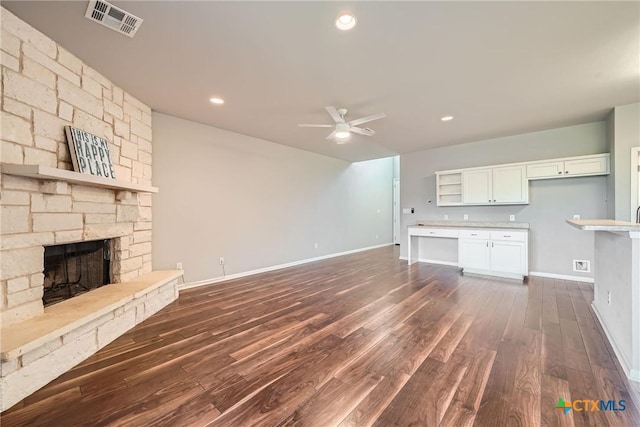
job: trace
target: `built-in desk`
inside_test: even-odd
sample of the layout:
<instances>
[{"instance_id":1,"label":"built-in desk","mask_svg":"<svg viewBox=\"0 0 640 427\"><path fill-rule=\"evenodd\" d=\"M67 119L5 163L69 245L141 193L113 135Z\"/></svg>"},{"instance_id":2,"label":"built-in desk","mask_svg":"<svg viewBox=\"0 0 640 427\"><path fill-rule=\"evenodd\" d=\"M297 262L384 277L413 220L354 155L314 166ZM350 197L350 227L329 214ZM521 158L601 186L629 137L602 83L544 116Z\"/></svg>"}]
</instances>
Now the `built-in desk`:
<instances>
[{"instance_id":1,"label":"built-in desk","mask_svg":"<svg viewBox=\"0 0 640 427\"><path fill-rule=\"evenodd\" d=\"M581 230L595 232L594 241L595 248L594 263L594 299L592 307L608 337L618 359L629 379L640 382L640 224L604 219L595 220L566 220L569 224Z\"/></svg>"},{"instance_id":2,"label":"built-in desk","mask_svg":"<svg viewBox=\"0 0 640 427\"><path fill-rule=\"evenodd\" d=\"M529 224L512 222L489 222L419 221L417 225L408 227L408 265L421 260L420 253L419 240L424 237L435 238L458 239L458 265L464 272L496 276L523 280L524 276L528 275L528 232Z\"/></svg>"}]
</instances>

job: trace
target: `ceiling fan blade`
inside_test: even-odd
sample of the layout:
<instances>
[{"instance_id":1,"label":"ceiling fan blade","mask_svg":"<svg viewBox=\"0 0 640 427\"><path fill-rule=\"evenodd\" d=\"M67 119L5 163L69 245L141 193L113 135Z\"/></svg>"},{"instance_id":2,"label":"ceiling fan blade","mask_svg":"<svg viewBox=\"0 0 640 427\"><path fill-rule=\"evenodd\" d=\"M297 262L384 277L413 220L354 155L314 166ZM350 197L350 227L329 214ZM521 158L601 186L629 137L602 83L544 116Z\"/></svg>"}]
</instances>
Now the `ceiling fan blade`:
<instances>
[{"instance_id":1,"label":"ceiling fan blade","mask_svg":"<svg viewBox=\"0 0 640 427\"><path fill-rule=\"evenodd\" d=\"M376 132L371 129L367 128L362 128L351 126L350 129L350 131L361 135L369 136L373 136L375 133Z\"/></svg>"},{"instance_id":2,"label":"ceiling fan blade","mask_svg":"<svg viewBox=\"0 0 640 427\"><path fill-rule=\"evenodd\" d=\"M386 117L386 113L380 113L354 120L350 121L348 124L352 126L362 124L367 122L376 120L381 119Z\"/></svg>"},{"instance_id":3,"label":"ceiling fan blade","mask_svg":"<svg viewBox=\"0 0 640 427\"><path fill-rule=\"evenodd\" d=\"M328 135L326 139L333 139L335 136L336 131L335 130L330 134Z\"/></svg>"},{"instance_id":4,"label":"ceiling fan blade","mask_svg":"<svg viewBox=\"0 0 640 427\"><path fill-rule=\"evenodd\" d=\"M334 106L326 106L325 108L332 118L336 123L343 123L345 122L343 118L344 117L341 117L337 110Z\"/></svg>"},{"instance_id":5,"label":"ceiling fan blade","mask_svg":"<svg viewBox=\"0 0 640 427\"><path fill-rule=\"evenodd\" d=\"M298 124L299 127L308 127L327 128L331 128L335 126L335 125L316 124Z\"/></svg>"}]
</instances>

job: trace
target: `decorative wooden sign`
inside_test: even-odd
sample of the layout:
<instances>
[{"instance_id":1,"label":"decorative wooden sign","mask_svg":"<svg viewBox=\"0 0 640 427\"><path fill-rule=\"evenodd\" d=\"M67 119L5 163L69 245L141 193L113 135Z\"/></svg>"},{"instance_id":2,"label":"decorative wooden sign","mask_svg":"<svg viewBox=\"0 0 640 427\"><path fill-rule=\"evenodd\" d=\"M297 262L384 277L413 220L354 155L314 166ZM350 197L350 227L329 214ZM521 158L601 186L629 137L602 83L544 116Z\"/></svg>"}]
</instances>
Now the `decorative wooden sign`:
<instances>
[{"instance_id":1,"label":"decorative wooden sign","mask_svg":"<svg viewBox=\"0 0 640 427\"><path fill-rule=\"evenodd\" d=\"M73 164L75 171L95 176L116 179L112 160L110 154L109 145L106 139L91 134L80 129L69 126L65 126L65 130Z\"/></svg>"}]
</instances>

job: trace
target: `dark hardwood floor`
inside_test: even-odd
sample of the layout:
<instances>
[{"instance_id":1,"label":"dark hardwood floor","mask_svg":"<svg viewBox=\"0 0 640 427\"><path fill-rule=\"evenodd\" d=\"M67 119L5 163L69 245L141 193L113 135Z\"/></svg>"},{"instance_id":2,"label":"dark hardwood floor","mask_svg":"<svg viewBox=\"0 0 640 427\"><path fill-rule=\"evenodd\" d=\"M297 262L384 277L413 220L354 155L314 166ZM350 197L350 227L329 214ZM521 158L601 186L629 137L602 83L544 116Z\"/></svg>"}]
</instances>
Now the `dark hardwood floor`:
<instances>
[{"instance_id":1,"label":"dark hardwood floor","mask_svg":"<svg viewBox=\"0 0 640 427\"><path fill-rule=\"evenodd\" d=\"M456 268L419 264L409 267L398 259L398 248L388 247L181 292L180 299L2 415L1 426L101 426L293 426L640 426L640 418L631 397L636 391L621 374L608 342L590 310L591 285L533 277L527 286L516 282L460 275ZM567 412L554 408L560 397L567 401L581 399L626 401L626 411Z\"/></svg>"}]
</instances>

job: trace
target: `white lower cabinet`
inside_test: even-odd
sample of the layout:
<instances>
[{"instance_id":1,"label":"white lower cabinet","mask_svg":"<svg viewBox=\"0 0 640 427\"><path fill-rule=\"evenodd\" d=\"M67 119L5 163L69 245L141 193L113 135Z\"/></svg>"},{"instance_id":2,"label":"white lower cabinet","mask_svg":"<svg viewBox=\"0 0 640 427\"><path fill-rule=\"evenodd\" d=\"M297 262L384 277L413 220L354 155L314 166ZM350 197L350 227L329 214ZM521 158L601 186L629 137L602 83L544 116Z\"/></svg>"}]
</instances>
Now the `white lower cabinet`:
<instances>
[{"instance_id":1,"label":"white lower cabinet","mask_svg":"<svg viewBox=\"0 0 640 427\"><path fill-rule=\"evenodd\" d=\"M524 231L498 230L466 230L460 235L458 249L458 259L459 267L468 272L520 279L528 274L528 233Z\"/></svg>"},{"instance_id":2,"label":"white lower cabinet","mask_svg":"<svg viewBox=\"0 0 640 427\"><path fill-rule=\"evenodd\" d=\"M466 268L481 269L488 270L490 267L490 261L489 244L488 240L464 239L460 239L458 248L459 256L458 261L460 267Z\"/></svg>"},{"instance_id":3,"label":"white lower cabinet","mask_svg":"<svg viewBox=\"0 0 640 427\"><path fill-rule=\"evenodd\" d=\"M518 274L523 274L523 259L526 253L524 242L492 241L490 243L490 269L493 271Z\"/></svg>"}]
</instances>

